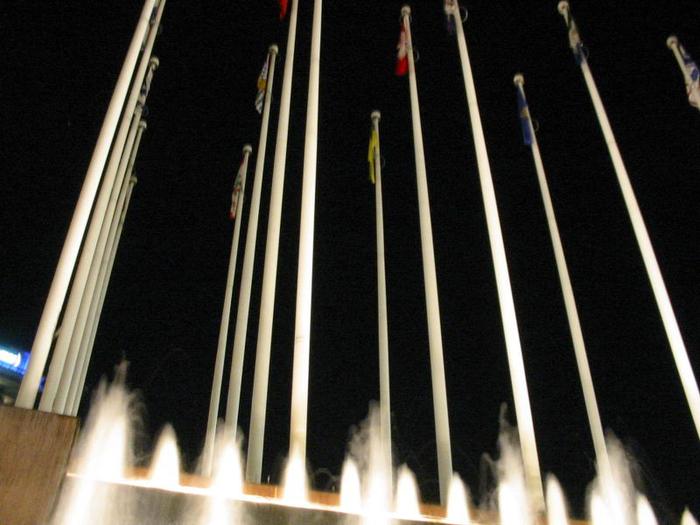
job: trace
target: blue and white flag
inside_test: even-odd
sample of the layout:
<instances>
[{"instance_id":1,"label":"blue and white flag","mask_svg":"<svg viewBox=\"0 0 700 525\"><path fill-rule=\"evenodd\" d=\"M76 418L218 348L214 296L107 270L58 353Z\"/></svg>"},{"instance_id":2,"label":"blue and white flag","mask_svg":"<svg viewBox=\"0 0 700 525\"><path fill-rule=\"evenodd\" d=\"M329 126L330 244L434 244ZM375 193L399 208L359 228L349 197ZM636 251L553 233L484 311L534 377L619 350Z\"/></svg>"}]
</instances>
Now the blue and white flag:
<instances>
[{"instance_id":1,"label":"blue and white flag","mask_svg":"<svg viewBox=\"0 0 700 525\"><path fill-rule=\"evenodd\" d=\"M686 86L689 103L694 107L700 109L700 71L698 67L691 57L680 43L678 47L682 57L685 71Z\"/></svg>"},{"instance_id":2,"label":"blue and white flag","mask_svg":"<svg viewBox=\"0 0 700 525\"><path fill-rule=\"evenodd\" d=\"M530 123L530 117L528 105L522 90L520 88L516 88L517 94L518 111L523 138L524 145L532 145L532 133Z\"/></svg>"},{"instance_id":3,"label":"blue and white flag","mask_svg":"<svg viewBox=\"0 0 700 525\"><path fill-rule=\"evenodd\" d=\"M268 69L269 55L266 59L257 81L257 92L255 100L255 107L258 113L262 114L264 102L266 89L267 85Z\"/></svg>"}]
</instances>

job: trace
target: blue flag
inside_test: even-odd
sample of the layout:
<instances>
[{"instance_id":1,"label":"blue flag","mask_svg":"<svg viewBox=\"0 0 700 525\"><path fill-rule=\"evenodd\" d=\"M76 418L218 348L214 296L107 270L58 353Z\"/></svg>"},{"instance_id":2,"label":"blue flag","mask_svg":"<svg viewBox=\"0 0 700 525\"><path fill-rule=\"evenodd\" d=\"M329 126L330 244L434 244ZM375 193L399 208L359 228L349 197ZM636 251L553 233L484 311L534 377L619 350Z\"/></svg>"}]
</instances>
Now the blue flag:
<instances>
[{"instance_id":1,"label":"blue flag","mask_svg":"<svg viewBox=\"0 0 700 525\"><path fill-rule=\"evenodd\" d=\"M521 89L517 87L517 95L518 111L523 137L523 141L525 145L532 145L532 134L530 124L530 116L527 102Z\"/></svg>"}]
</instances>

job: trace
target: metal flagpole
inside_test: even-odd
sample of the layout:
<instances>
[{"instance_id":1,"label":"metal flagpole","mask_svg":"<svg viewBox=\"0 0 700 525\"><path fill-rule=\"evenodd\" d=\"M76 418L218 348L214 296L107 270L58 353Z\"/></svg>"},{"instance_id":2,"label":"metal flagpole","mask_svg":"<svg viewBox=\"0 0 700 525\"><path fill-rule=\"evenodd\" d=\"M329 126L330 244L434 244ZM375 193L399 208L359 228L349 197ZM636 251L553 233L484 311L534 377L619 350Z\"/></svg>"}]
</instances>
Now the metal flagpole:
<instances>
[{"instance_id":1,"label":"metal flagpole","mask_svg":"<svg viewBox=\"0 0 700 525\"><path fill-rule=\"evenodd\" d=\"M122 183L116 208L109 229L109 235L107 239L107 247L103 256L97 281L97 286L90 305L90 313L78 355L79 356L68 391L64 413L74 416L78 411L85 381L100 320L115 257L126 212L133 185L136 184L136 177L132 176L142 136L147 127L146 121L142 119L139 123L139 126L126 170L126 175Z\"/></svg>"},{"instance_id":2,"label":"metal flagpole","mask_svg":"<svg viewBox=\"0 0 700 525\"><path fill-rule=\"evenodd\" d=\"M685 52L681 53L681 46L676 35L668 36L667 42L667 46L673 53L678 63L684 78L689 102L696 109L700 110L700 80L696 77L699 73L696 65ZM690 69L696 76L695 80L691 75Z\"/></svg>"},{"instance_id":3,"label":"metal flagpole","mask_svg":"<svg viewBox=\"0 0 700 525\"><path fill-rule=\"evenodd\" d=\"M242 374L248 323L258 223L265 158L276 61L278 50L278 46L274 44L269 47L268 58L268 77L266 82L260 134L253 184L241 278L239 298L234 335L231 380L229 384L229 390L228 401L236 408L231 417L234 422L238 420ZM233 393L235 399L231 401Z\"/></svg>"},{"instance_id":4,"label":"metal flagpole","mask_svg":"<svg viewBox=\"0 0 700 525\"><path fill-rule=\"evenodd\" d=\"M223 307L213 376L207 427L205 438L205 444L203 460L203 466L204 474L208 477L211 473L214 445L219 408L224 364L228 334L230 315L240 233L244 202L245 184L249 158L253 147L247 143L243 148L243 160L237 176L241 177L239 190L234 189L238 194L235 211L235 218ZM229 424L233 428L226 428L230 432L235 432L235 420Z\"/></svg>"},{"instance_id":5,"label":"metal flagpole","mask_svg":"<svg viewBox=\"0 0 700 525\"><path fill-rule=\"evenodd\" d=\"M314 225L317 162L319 89L322 16L322 0L315 0L314 4L306 121L299 248L293 366L291 405L289 458L305 467L308 399L312 287L313 267Z\"/></svg>"},{"instance_id":6,"label":"metal flagpole","mask_svg":"<svg viewBox=\"0 0 700 525\"><path fill-rule=\"evenodd\" d=\"M294 58L298 4L297 0L291 0L288 36L284 68L272 179L260 309L252 399L250 429L248 438L249 446L246 470L247 481L259 482L261 475L266 412L275 292L278 257L282 203L286 158Z\"/></svg>"},{"instance_id":7,"label":"metal flagpole","mask_svg":"<svg viewBox=\"0 0 700 525\"><path fill-rule=\"evenodd\" d=\"M238 195L235 204L235 221L223 310L222 316L213 378L206 438L205 439L204 462L205 475L211 475L211 462L213 458L213 447L216 431L224 363L228 333L232 295L236 265L244 200L245 185L249 158L253 147L247 144L243 148L244 157L234 185L234 190ZM236 423L235 418L231 423L227 417L227 431L231 436L235 435ZM236 184L240 184L240 188L236 189Z\"/></svg>"},{"instance_id":8,"label":"metal flagpole","mask_svg":"<svg viewBox=\"0 0 700 525\"><path fill-rule=\"evenodd\" d=\"M259 147L256 161L251 202L246 239L234 336L231 368L227 401L226 421L231 422L229 430L235 436L237 429L243 367L253 272L263 173L265 161L268 129L276 60L278 49L277 45L272 44L269 49L267 58L268 70L262 112L262 121L259 140Z\"/></svg>"},{"instance_id":9,"label":"metal flagpole","mask_svg":"<svg viewBox=\"0 0 700 525\"><path fill-rule=\"evenodd\" d=\"M113 247L110 252L110 256L107 264L103 288L101 290L96 311L95 320L91 328L88 346L87 347L87 358L81 364L80 374L78 378L78 387L75 395L70 397L70 410L66 411L67 415L76 416L79 408L83 393L87 370L101 316L101 314L115 259L116 253L120 240L123 227L134 187L137 182L137 178L131 175L123 208L120 216Z\"/></svg>"},{"instance_id":10,"label":"metal flagpole","mask_svg":"<svg viewBox=\"0 0 700 525\"><path fill-rule=\"evenodd\" d=\"M61 332L56 345L56 352L61 344L69 344L61 377L53 404L53 411L63 413L71 381L75 380L75 367L85 329L90 307L90 301L93 296L102 259L104 255L110 222L114 214L119 192L124 180L129 157L134 143L136 131L148 95L154 72L160 62L154 56L148 63L148 71L135 108L132 121L119 162L114 162L111 158L105 177L105 185L100 191L93 215L96 220L91 222L74 281L64 319L66 323L70 307L72 312L73 334ZM110 171L113 163L116 167L116 172ZM152 28L151 37L157 31Z\"/></svg>"},{"instance_id":11,"label":"metal flagpole","mask_svg":"<svg viewBox=\"0 0 700 525\"><path fill-rule=\"evenodd\" d=\"M558 3L558 11L565 19L569 33L569 40L582 72L612 160L613 164L652 288L686 397L688 402L698 435L700 437L700 394L680 331L645 224L604 107L583 51L579 33L570 11L570 6L566 0Z\"/></svg>"},{"instance_id":12,"label":"metal flagpole","mask_svg":"<svg viewBox=\"0 0 700 525\"><path fill-rule=\"evenodd\" d=\"M388 322L386 288L383 209L381 171L381 158L379 138L379 123L381 116L380 111L372 111L371 116L373 131L376 135L372 153L374 160L373 164L375 189L377 255L378 327L379 373L380 391L380 433L386 465L387 481L389 485L389 494L393 493L391 486L392 480L391 475L392 462L390 400L390 379L388 333Z\"/></svg>"},{"instance_id":13,"label":"metal flagpole","mask_svg":"<svg viewBox=\"0 0 700 525\"><path fill-rule=\"evenodd\" d=\"M583 393L590 428L598 465L598 471L605 483L612 479L612 470L605 441L605 437L597 402L573 290L551 198L535 131L531 119L524 90L524 78L522 74L515 74L514 83L523 102L520 117L528 128L530 144L547 219L561 286Z\"/></svg>"},{"instance_id":14,"label":"metal flagpole","mask_svg":"<svg viewBox=\"0 0 700 525\"><path fill-rule=\"evenodd\" d=\"M440 497L441 503L446 503L450 484L452 479L452 462L445 374L439 305L431 220L424 149L422 134L420 112L410 25L410 6L404 6L401 10L401 17L406 36L410 93L419 209L423 268L426 300L433 400L437 448Z\"/></svg>"},{"instance_id":15,"label":"metal flagpole","mask_svg":"<svg viewBox=\"0 0 700 525\"><path fill-rule=\"evenodd\" d=\"M33 343L27 370L19 390L15 406L23 408L33 408L38 392L42 374L44 370L55 331L78 255L102 173L130 84L131 79L142 44L147 31L156 0L145 0L143 8L120 73L96 144L66 237ZM50 409L50 404L45 409Z\"/></svg>"},{"instance_id":16,"label":"metal flagpole","mask_svg":"<svg viewBox=\"0 0 700 525\"><path fill-rule=\"evenodd\" d=\"M544 511L544 500L543 489L524 365L518 328L496 198L479 110L475 87L459 7L459 2L455 0L450 14L454 17L458 44L475 149L495 274L513 392L519 437L528 491L536 512Z\"/></svg>"},{"instance_id":17,"label":"metal flagpole","mask_svg":"<svg viewBox=\"0 0 700 525\"><path fill-rule=\"evenodd\" d=\"M125 153L130 154L125 174L119 186L114 188L119 193L114 212L109 222L105 223L108 230L105 252L98 262L96 258L93 264L99 262L100 265L95 287L89 305L89 312L83 336L80 342L74 373L69 379L70 381L64 409L64 413L69 413L73 408L77 394L81 384L81 378L89 365L92 349L92 338L99 320L100 297L106 293L107 282L106 277L107 267L116 250L114 242L131 180L131 176L143 133L147 127L146 120L140 120L134 141L133 146L125 148Z\"/></svg>"},{"instance_id":18,"label":"metal flagpole","mask_svg":"<svg viewBox=\"0 0 700 525\"><path fill-rule=\"evenodd\" d=\"M157 32L157 28L165 3L161 2L158 7L155 24L151 26L146 42L146 46L135 75L130 94L125 107L120 125L94 208L64 313L60 332L54 350L44 391L39 407L43 410L61 410L62 401L56 402L57 398L65 399L68 382L73 374L77 349L83 332L85 313L92 293L89 289L100 264L101 250L100 241L105 222L109 222L116 197L114 187L120 188L119 168L128 161L128 152L123 155L129 129L129 122L141 97L142 85L146 77L148 86L153 71L158 65L158 61L148 61Z\"/></svg>"}]
</instances>

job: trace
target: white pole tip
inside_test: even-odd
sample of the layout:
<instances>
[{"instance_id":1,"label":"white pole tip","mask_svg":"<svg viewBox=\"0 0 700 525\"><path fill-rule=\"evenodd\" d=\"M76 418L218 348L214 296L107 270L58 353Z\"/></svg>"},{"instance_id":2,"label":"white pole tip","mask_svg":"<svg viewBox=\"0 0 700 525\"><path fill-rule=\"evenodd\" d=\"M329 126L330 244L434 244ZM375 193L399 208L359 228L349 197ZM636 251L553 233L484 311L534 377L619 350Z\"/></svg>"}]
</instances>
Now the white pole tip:
<instances>
[{"instance_id":1,"label":"white pole tip","mask_svg":"<svg viewBox=\"0 0 700 525\"><path fill-rule=\"evenodd\" d=\"M269 52L272 54L277 55L279 51L278 45L276 44L271 44L269 48Z\"/></svg>"},{"instance_id":2,"label":"white pole tip","mask_svg":"<svg viewBox=\"0 0 700 525\"><path fill-rule=\"evenodd\" d=\"M517 85L521 86L524 85L524 77L522 73L516 73L513 79L514 84Z\"/></svg>"},{"instance_id":3,"label":"white pole tip","mask_svg":"<svg viewBox=\"0 0 700 525\"><path fill-rule=\"evenodd\" d=\"M150 59L150 65L155 69L157 69L159 66L159 61L158 57L154 56Z\"/></svg>"},{"instance_id":4,"label":"white pole tip","mask_svg":"<svg viewBox=\"0 0 700 525\"><path fill-rule=\"evenodd\" d=\"M561 0L563 1L560 1L557 8L559 13L563 15L567 13L569 11L570 7L569 2L565 0Z\"/></svg>"},{"instance_id":5,"label":"white pole tip","mask_svg":"<svg viewBox=\"0 0 700 525\"><path fill-rule=\"evenodd\" d=\"M243 148L243 153L252 153L252 146L249 144L245 144Z\"/></svg>"},{"instance_id":6,"label":"white pole tip","mask_svg":"<svg viewBox=\"0 0 700 525\"><path fill-rule=\"evenodd\" d=\"M379 121L381 117L381 113L378 110L374 110L371 114L371 118L373 121L375 120Z\"/></svg>"},{"instance_id":7,"label":"white pole tip","mask_svg":"<svg viewBox=\"0 0 700 525\"><path fill-rule=\"evenodd\" d=\"M404 5L401 9L401 16L410 16L411 12L411 10L410 6L406 5Z\"/></svg>"},{"instance_id":8,"label":"white pole tip","mask_svg":"<svg viewBox=\"0 0 700 525\"><path fill-rule=\"evenodd\" d=\"M670 35L667 39L666 43L669 48L672 48L678 45L678 38L674 35Z\"/></svg>"},{"instance_id":9,"label":"white pole tip","mask_svg":"<svg viewBox=\"0 0 700 525\"><path fill-rule=\"evenodd\" d=\"M139 123L139 127L146 131L147 128L147 121L145 120L141 120Z\"/></svg>"}]
</instances>

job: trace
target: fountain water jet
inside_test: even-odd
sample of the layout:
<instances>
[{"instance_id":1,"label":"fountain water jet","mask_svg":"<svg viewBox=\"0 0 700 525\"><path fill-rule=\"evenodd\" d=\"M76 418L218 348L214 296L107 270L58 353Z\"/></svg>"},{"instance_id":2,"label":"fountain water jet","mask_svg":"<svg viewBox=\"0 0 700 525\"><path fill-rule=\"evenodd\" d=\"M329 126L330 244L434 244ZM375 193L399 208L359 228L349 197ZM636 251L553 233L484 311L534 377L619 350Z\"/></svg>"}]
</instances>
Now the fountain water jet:
<instances>
[{"instance_id":1,"label":"fountain water jet","mask_svg":"<svg viewBox=\"0 0 700 525\"><path fill-rule=\"evenodd\" d=\"M453 474L449 489L446 518L449 522L461 525L469 525L471 522L468 501L468 495L466 487L458 474Z\"/></svg>"},{"instance_id":2,"label":"fountain water jet","mask_svg":"<svg viewBox=\"0 0 700 525\"><path fill-rule=\"evenodd\" d=\"M340 488L340 508L345 512L359 514L362 510L362 499L360 478L357 466L353 459L347 458L343 464Z\"/></svg>"},{"instance_id":3,"label":"fountain water jet","mask_svg":"<svg viewBox=\"0 0 700 525\"><path fill-rule=\"evenodd\" d=\"M158 440L149 473L149 479L152 486L167 489L179 486L180 482L180 460L177 443L176 436L172 426L168 424L163 429Z\"/></svg>"},{"instance_id":4,"label":"fountain water jet","mask_svg":"<svg viewBox=\"0 0 700 525\"><path fill-rule=\"evenodd\" d=\"M568 525L568 515L565 497L562 489L556 477L549 475L546 481L546 495L547 521L548 525Z\"/></svg>"},{"instance_id":5,"label":"fountain water jet","mask_svg":"<svg viewBox=\"0 0 700 525\"><path fill-rule=\"evenodd\" d=\"M415 476L411 470L405 465L401 465L398 471L398 475L395 499L395 505L394 509L396 514L402 518L409 519L420 518L421 514L419 506L419 495L418 488Z\"/></svg>"}]
</instances>

